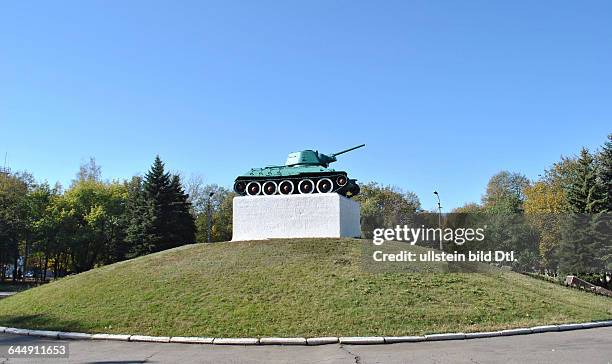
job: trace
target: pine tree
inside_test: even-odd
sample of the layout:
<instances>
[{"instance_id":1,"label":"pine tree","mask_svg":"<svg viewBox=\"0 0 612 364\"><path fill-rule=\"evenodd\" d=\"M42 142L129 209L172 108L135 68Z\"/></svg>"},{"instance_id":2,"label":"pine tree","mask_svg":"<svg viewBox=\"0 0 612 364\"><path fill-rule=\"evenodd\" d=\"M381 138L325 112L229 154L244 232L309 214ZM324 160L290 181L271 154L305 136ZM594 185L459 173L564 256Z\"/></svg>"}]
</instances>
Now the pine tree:
<instances>
[{"instance_id":1,"label":"pine tree","mask_svg":"<svg viewBox=\"0 0 612 364\"><path fill-rule=\"evenodd\" d=\"M180 182L180 177L173 174L170 185L170 190L172 194L172 198L170 218L172 222L170 227L171 234L174 241L184 242L188 243L195 242L195 233L196 231L195 220L191 212L191 205L188 201L189 196L185 192Z\"/></svg>"},{"instance_id":2,"label":"pine tree","mask_svg":"<svg viewBox=\"0 0 612 364\"><path fill-rule=\"evenodd\" d=\"M131 258L149 253L156 250L154 248L157 244L155 235L151 235L153 228L153 222L154 216L152 203L146 199L143 185L141 177L135 177L127 184L128 192L128 196L126 210L126 243L128 247L128 251L126 257Z\"/></svg>"},{"instance_id":3,"label":"pine tree","mask_svg":"<svg viewBox=\"0 0 612 364\"><path fill-rule=\"evenodd\" d=\"M164 165L159 156L156 156L155 160L149 172L145 175L143 186L144 193L143 198L151 213L150 220L150 225L147 230L148 243L152 252L163 250L173 245L168 230L170 214L170 205L172 201L172 195L170 191L170 174L164 171Z\"/></svg>"},{"instance_id":4,"label":"pine tree","mask_svg":"<svg viewBox=\"0 0 612 364\"><path fill-rule=\"evenodd\" d=\"M178 176L165 172L162 160L157 156L149 172L145 175L140 192L134 195L134 209L135 215L132 220L135 225L131 231L130 238L132 242L132 256L140 255L163 250L195 242L195 226L194 219L190 212L190 205L188 201L188 195L184 192Z\"/></svg>"},{"instance_id":5,"label":"pine tree","mask_svg":"<svg viewBox=\"0 0 612 364\"><path fill-rule=\"evenodd\" d=\"M563 273L584 274L603 270L606 263L602 255L607 245L607 238L603 227L605 223L602 213L604 202L603 192L597 178L597 169L594 157L583 147L579 158L575 177L567 188L568 202L572 213L562 224L562 236L559 251L559 270Z\"/></svg>"},{"instance_id":6,"label":"pine tree","mask_svg":"<svg viewBox=\"0 0 612 364\"><path fill-rule=\"evenodd\" d=\"M599 176L599 180L603 193L603 209L606 213L602 216L599 230L602 234L605 242L602 247L601 258L603 262L603 266L610 272L612 269L612 246L609 242L612 231L612 134L608 134L608 140L603 146L598 156ZM612 285L611 281L608 285Z\"/></svg>"},{"instance_id":7,"label":"pine tree","mask_svg":"<svg viewBox=\"0 0 612 364\"><path fill-rule=\"evenodd\" d=\"M603 145L602 149L598 155L599 175L599 180L602 187L604 203L603 204L605 209L608 213L612 213L612 134L608 134L608 141Z\"/></svg>"},{"instance_id":8,"label":"pine tree","mask_svg":"<svg viewBox=\"0 0 612 364\"><path fill-rule=\"evenodd\" d=\"M569 187L567 193L569 205L572 212L577 213L595 213L603 211L604 195L601 186L597 180L597 170L594 158L588 150L583 147L578 162L578 167L576 173L576 179Z\"/></svg>"},{"instance_id":9,"label":"pine tree","mask_svg":"<svg viewBox=\"0 0 612 364\"><path fill-rule=\"evenodd\" d=\"M582 275L600 271L603 268L601 258L602 249L601 236L598 231L599 223L598 215L584 214L571 214L562 222L561 229L561 240L559 248L559 269L562 274L567 274Z\"/></svg>"}]
</instances>

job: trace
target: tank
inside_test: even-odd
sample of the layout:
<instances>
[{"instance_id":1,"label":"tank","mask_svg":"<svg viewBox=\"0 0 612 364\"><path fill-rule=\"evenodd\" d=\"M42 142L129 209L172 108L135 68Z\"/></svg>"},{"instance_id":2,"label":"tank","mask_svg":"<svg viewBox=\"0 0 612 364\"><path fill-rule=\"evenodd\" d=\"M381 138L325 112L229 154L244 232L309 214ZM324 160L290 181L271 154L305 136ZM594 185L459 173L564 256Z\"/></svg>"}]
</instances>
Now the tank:
<instances>
[{"instance_id":1,"label":"tank","mask_svg":"<svg viewBox=\"0 0 612 364\"><path fill-rule=\"evenodd\" d=\"M351 198L361 191L355 179L350 179L345 171L337 171L329 167L330 164L337 161L336 156L366 146L362 144L333 154L326 155L313 150L306 150L290 153L284 165L280 166L270 166L262 168L253 168L243 175L236 177L234 184L234 191L240 196L305 194L318 193L336 193Z\"/></svg>"}]
</instances>

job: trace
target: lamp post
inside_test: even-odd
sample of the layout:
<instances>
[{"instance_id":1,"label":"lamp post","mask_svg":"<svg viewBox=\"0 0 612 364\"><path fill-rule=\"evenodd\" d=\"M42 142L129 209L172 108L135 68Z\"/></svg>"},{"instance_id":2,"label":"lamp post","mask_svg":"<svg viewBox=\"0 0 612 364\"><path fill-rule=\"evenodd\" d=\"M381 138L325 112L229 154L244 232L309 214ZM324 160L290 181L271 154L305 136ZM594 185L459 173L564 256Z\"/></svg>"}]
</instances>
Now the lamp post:
<instances>
[{"instance_id":1,"label":"lamp post","mask_svg":"<svg viewBox=\"0 0 612 364\"><path fill-rule=\"evenodd\" d=\"M211 209L211 199L214 194L214 192L210 192L208 196L207 211L207 242L211 244L211 220L212 216Z\"/></svg>"},{"instance_id":2,"label":"lamp post","mask_svg":"<svg viewBox=\"0 0 612 364\"><path fill-rule=\"evenodd\" d=\"M441 219L442 209L439 194L437 191L433 191L434 195L436 195L438 202L438 219L440 231L440 245L439 247L441 251L443 250L442 235L441 226Z\"/></svg>"}]
</instances>

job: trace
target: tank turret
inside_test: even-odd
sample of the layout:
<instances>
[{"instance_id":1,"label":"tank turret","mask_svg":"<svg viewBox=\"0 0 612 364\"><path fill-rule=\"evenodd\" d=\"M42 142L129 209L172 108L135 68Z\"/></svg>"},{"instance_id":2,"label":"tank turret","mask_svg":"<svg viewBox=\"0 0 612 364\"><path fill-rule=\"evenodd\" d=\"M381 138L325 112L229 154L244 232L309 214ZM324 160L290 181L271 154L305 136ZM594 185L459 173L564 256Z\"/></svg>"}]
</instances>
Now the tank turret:
<instances>
[{"instance_id":1,"label":"tank turret","mask_svg":"<svg viewBox=\"0 0 612 364\"><path fill-rule=\"evenodd\" d=\"M355 179L349 179L346 172L328 168L329 164L337 161L336 156L366 146L362 144L336 153L327 155L314 150L305 150L289 154L284 166L272 166L261 168L253 168L242 176L237 177L234 183L234 191L241 196L271 195L280 194L284 195L295 194L326 193L337 193L347 197L356 196L360 190Z\"/></svg>"},{"instance_id":2,"label":"tank turret","mask_svg":"<svg viewBox=\"0 0 612 364\"><path fill-rule=\"evenodd\" d=\"M336 156L353 150L365 146L365 144L361 144L361 145L350 148L330 155L326 155L318 152L319 151L307 150L296 152L290 153L284 166L309 165L319 165L327 168L331 162L337 162Z\"/></svg>"}]
</instances>

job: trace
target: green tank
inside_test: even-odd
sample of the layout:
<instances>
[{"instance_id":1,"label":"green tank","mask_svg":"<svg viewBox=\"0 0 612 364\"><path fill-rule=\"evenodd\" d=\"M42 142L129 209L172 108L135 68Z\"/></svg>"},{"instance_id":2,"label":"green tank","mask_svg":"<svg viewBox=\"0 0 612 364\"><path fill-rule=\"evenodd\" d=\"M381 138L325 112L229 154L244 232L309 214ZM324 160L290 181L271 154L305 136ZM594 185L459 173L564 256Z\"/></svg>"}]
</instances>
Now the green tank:
<instances>
[{"instance_id":1,"label":"green tank","mask_svg":"<svg viewBox=\"0 0 612 364\"><path fill-rule=\"evenodd\" d=\"M364 146L364 144L328 155L311 150L306 150L290 153L284 166L270 166L263 168L253 168L243 175L237 177L234 183L234 191L240 196L305 194L318 193L336 193L350 198L358 194L360 190L355 179L349 179L345 171L337 171L328 167L330 163L337 161L336 156Z\"/></svg>"}]
</instances>

